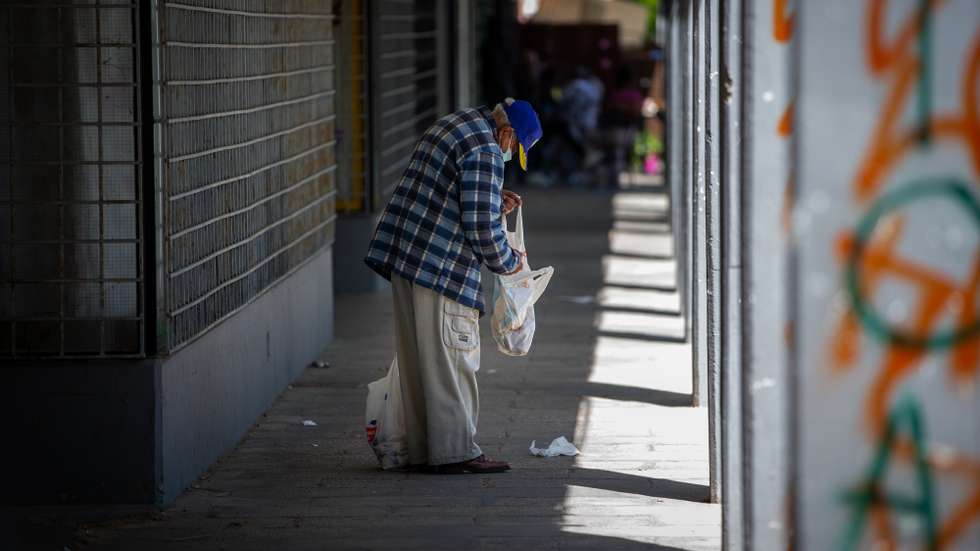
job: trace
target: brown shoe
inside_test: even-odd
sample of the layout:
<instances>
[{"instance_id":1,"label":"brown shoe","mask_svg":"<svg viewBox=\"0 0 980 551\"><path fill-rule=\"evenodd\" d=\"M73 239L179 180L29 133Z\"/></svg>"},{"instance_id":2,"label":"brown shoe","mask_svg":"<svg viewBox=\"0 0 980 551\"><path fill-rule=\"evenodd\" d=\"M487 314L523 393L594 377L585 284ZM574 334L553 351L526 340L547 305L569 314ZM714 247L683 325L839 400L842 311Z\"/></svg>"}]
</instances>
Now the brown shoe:
<instances>
[{"instance_id":1,"label":"brown shoe","mask_svg":"<svg viewBox=\"0 0 980 551\"><path fill-rule=\"evenodd\" d=\"M437 474L461 474L468 473L475 474L498 473L510 470L510 466L505 462L492 460L484 455L480 456L471 460L463 462L432 466L430 472Z\"/></svg>"}]
</instances>

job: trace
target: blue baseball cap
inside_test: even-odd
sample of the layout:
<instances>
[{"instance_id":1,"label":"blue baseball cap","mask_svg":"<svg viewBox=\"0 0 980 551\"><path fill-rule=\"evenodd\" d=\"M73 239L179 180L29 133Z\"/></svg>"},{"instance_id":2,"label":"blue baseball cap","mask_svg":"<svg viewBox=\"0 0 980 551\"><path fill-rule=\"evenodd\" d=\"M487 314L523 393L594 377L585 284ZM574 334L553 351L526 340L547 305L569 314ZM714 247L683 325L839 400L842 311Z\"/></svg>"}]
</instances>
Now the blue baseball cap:
<instances>
[{"instance_id":1,"label":"blue baseball cap","mask_svg":"<svg viewBox=\"0 0 980 551\"><path fill-rule=\"evenodd\" d=\"M519 159L521 168L526 171L526 152L542 137L543 133L539 119L531 104L526 101L507 98L503 106L511 125L515 130L519 144Z\"/></svg>"}]
</instances>

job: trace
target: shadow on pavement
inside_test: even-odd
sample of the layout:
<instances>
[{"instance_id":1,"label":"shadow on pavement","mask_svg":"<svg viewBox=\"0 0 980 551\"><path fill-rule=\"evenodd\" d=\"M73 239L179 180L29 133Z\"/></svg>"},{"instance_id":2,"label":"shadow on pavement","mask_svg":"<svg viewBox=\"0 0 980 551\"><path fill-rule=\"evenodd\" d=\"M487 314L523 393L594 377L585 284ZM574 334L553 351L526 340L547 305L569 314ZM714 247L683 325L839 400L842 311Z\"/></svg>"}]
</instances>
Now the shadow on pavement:
<instances>
[{"instance_id":1,"label":"shadow on pavement","mask_svg":"<svg viewBox=\"0 0 980 551\"><path fill-rule=\"evenodd\" d=\"M717 549L720 543L718 506L707 504L706 418L691 406L689 352L673 331L683 320L676 311L663 306L657 293L676 293L676 282L661 285L659 274L633 264L609 286L603 259L612 254L610 233L631 243L632 262L660 262L674 257L639 226L614 224L614 206L642 223L666 218L666 207L653 188L624 197L606 191L522 190L532 266L554 265L558 271L537 311L538 328L531 354L519 359L498 354L484 321L479 442L488 455L509 460L514 469L506 474L444 476L379 470L363 437L365 384L384 375L394 351L389 294L337 297L337 337L324 357L334 367L306 370L263 416L235 449L224 457L165 512L129 514L110 520L64 515L59 522L75 534L59 544L73 549L207 550L214 549L481 549L642 550ZM542 445L564 434L584 452L579 457L537 458L527 452L532 439ZM666 331L645 324L651 319L673 320ZM642 332L617 329L638 322ZM302 426L305 418L317 421L316 427ZM574 302L560 297L585 297Z\"/></svg>"}]
</instances>

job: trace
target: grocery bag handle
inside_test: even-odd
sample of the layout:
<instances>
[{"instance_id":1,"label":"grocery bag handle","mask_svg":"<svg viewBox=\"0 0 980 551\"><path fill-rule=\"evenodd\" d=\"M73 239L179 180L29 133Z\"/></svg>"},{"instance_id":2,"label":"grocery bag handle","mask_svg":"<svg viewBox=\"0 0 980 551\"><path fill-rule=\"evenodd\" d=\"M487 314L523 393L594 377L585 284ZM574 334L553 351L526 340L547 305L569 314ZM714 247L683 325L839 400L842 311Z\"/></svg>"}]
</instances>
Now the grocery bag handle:
<instances>
[{"instance_id":1,"label":"grocery bag handle","mask_svg":"<svg viewBox=\"0 0 980 551\"><path fill-rule=\"evenodd\" d=\"M517 209L515 237L522 251L522 252L526 252L526 247L524 239L524 229L522 211L522 205L519 205Z\"/></svg>"},{"instance_id":2,"label":"grocery bag handle","mask_svg":"<svg viewBox=\"0 0 980 551\"><path fill-rule=\"evenodd\" d=\"M526 248L524 240L524 229L522 211L523 207L521 205L517 207L516 213L515 229L513 233L515 234L515 240L518 244L518 248L523 252L526 252ZM502 215L504 222L505 230L509 232L509 223L506 215Z\"/></svg>"}]
</instances>

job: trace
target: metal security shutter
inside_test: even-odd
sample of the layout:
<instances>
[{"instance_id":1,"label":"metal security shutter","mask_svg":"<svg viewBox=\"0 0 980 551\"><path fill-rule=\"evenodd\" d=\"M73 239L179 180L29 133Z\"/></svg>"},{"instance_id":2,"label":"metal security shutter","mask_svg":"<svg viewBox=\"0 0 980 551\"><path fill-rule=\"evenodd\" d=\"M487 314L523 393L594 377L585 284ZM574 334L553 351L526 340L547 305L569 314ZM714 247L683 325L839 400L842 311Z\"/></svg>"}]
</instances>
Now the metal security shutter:
<instances>
[{"instance_id":1,"label":"metal security shutter","mask_svg":"<svg viewBox=\"0 0 980 551\"><path fill-rule=\"evenodd\" d=\"M144 324L140 147L139 2L122 0L95 2L22 1L0 3L0 134L0 357L141 356L144 352Z\"/></svg>"},{"instance_id":2,"label":"metal security shutter","mask_svg":"<svg viewBox=\"0 0 980 551\"><path fill-rule=\"evenodd\" d=\"M370 199L368 183L368 121L369 99L367 73L367 0L343 0L334 23L337 63L337 144L338 166L337 171L338 193L337 209L342 212L362 212L366 210Z\"/></svg>"},{"instance_id":3,"label":"metal security shutter","mask_svg":"<svg viewBox=\"0 0 980 551\"><path fill-rule=\"evenodd\" d=\"M335 216L334 57L331 2L319 0L180 0L160 4L161 90L165 311L169 350L174 351L250 302L333 241Z\"/></svg>"},{"instance_id":4,"label":"metal security shutter","mask_svg":"<svg viewBox=\"0 0 980 551\"><path fill-rule=\"evenodd\" d=\"M380 0L372 2L371 39L372 116L373 166L372 182L374 206L381 206L392 190L407 165L418 138L439 117L440 102L445 101L446 91L440 86L444 81L439 75L440 55L437 46L441 40L439 33L446 30L440 28L436 0Z\"/></svg>"}]
</instances>

